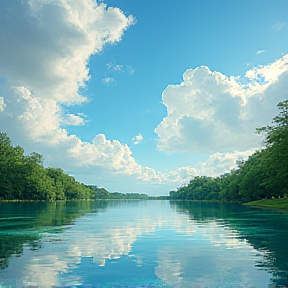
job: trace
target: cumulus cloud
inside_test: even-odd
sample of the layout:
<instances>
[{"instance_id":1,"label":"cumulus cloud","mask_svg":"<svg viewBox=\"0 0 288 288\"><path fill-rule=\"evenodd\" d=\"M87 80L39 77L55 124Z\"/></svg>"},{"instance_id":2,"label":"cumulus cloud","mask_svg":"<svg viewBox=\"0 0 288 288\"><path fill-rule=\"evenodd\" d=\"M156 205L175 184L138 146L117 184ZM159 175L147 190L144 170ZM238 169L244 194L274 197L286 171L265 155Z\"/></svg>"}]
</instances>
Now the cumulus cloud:
<instances>
[{"instance_id":1,"label":"cumulus cloud","mask_svg":"<svg viewBox=\"0 0 288 288\"><path fill-rule=\"evenodd\" d=\"M108 141L104 135L96 135L92 143L84 142L74 135L70 135L61 125L84 125L84 120L81 114L63 114L62 106L85 101L85 97L79 93L79 88L83 87L89 79L89 69L87 65L90 56L102 50L105 44L112 44L121 40L123 33L133 22L133 16L125 16L121 9L109 7L102 3L98 4L93 0L75 1L40 1L36 0L22 1L18 0L12 1L5 0L0 2L0 39L5 39L0 47L0 76L5 80L0 89L1 96L0 105L0 130L8 132L13 141L31 150L35 149L45 155L49 164L76 167L82 167L88 165L110 167L106 169L121 171L128 174L135 173L141 170L131 155L129 148L118 141Z\"/></svg>"},{"instance_id":2,"label":"cumulus cloud","mask_svg":"<svg viewBox=\"0 0 288 288\"><path fill-rule=\"evenodd\" d=\"M0 115L1 131L8 132L12 139L18 144L25 147L27 152L37 151L43 153L45 157L46 165L59 167L71 171L76 174L82 173L99 174L103 173L105 174L110 173L111 178L113 173L124 174L128 176L132 176L136 179L153 183L181 183L189 181L194 173L188 173L192 168L181 168L177 170L166 173L161 173L157 172L152 168L140 166L135 160L129 147L117 140L108 140L104 134L100 134L95 136L91 143L82 141L76 135L69 135L68 131L61 127L60 123L68 125L82 124L83 118L77 115L68 114L67 119L63 120L62 112L56 101L52 100L33 97L31 91L24 87L16 87L10 91L6 91L5 95L9 95L7 106ZM134 139L140 142L143 136L139 133Z\"/></svg>"},{"instance_id":3,"label":"cumulus cloud","mask_svg":"<svg viewBox=\"0 0 288 288\"><path fill-rule=\"evenodd\" d=\"M1 26L0 39L5 39L4 44L0 48L0 74L6 77L13 86L22 86L29 87L37 97L71 103L78 103L84 101L85 97L79 95L78 90L89 78L87 64L90 56L101 50L105 44L120 41L124 31L134 22L132 16L127 17L117 8L107 8L105 4L98 4L94 1L88 0L80 1L40 1L36 0L22 1L18 0L14 1L5 0L0 2L0 22Z\"/></svg>"},{"instance_id":4,"label":"cumulus cloud","mask_svg":"<svg viewBox=\"0 0 288 288\"><path fill-rule=\"evenodd\" d=\"M71 135L63 126L68 125L85 125L84 115L78 114L64 114L63 106L82 103L88 100L81 92L89 79L89 59L92 55L101 51L105 45L120 41L126 29L134 23L133 16L126 16L119 8L107 7L104 3L91 0L78 1L74 0L26 0L1 0L0 5L0 54L0 131L7 132L11 138L12 142L21 145L27 153L34 151L44 154L46 165L61 167L74 173L106 174L111 173L132 176L136 179L156 183L181 183L202 172L192 167L183 167L167 173L156 172L153 168L143 167L137 164L129 147L117 140L108 140L104 134L96 135L91 142L85 142L75 135ZM198 150L235 150L242 151L256 145L258 138L252 136L255 128L262 125L275 111L273 104L286 97L287 65L287 54L284 57L267 66L260 66L248 71L245 78L240 80L236 77L228 77L218 72L212 72L205 66L187 70L184 74L183 82L179 85L170 85L163 93L163 102L168 111L168 115L156 129L159 136L158 148L167 152ZM139 144L144 138L140 134L133 138L134 144ZM111 69L116 72L124 70L121 65L115 64ZM107 78L104 82L111 83L114 78ZM206 170L211 170L209 164L205 164ZM132 75L135 71L129 66L129 70Z\"/></svg>"},{"instance_id":5,"label":"cumulus cloud","mask_svg":"<svg viewBox=\"0 0 288 288\"><path fill-rule=\"evenodd\" d=\"M136 145L140 144L140 143L143 139L143 137L141 133L138 134L138 135L133 138L132 139L134 145Z\"/></svg>"},{"instance_id":6,"label":"cumulus cloud","mask_svg":"<svg viewBox=\"0 0 288 288\"><path fill-rule=\"evenodd\" d=\"M166 173L158 172L156 172L153 168L147 167L141 167L141 173L138 177L138 179L143 179L141 180L148 181L158 183L174 183L178 185L185 184L194 177L200 175L199 173L200 173L196 168L192 167L181 167L175 170L170 171Z\"/></svg>"},{"instance_id":7,"label":"cumulus cloud","mask_svg":"<svg viewBox=\"0 0 288 288\"><path fill-rule=\"evenodd\" d=\"M181 167L176 170L172 171L171 171L163 175L166 180L166 181L170 181L183 184L188 182L188 181L196 176L199 176L199 172L196 168L192 167Z\"/></svg>"},{"instance_id":8,"label":"cumulus cloud","mask_svg":"<svg viewBox=\"0 0 288 288\"><path fill-rule=\"evenodd\" d=\"M57 144L60 140L65 138L66 132L60 128L59 124L60 120L61 110L56 101L43 98L36 98L28 88L20 87L7 88L2 86L5 90L4 93L6 106L4 110L0 115L0 130L3 131L8 132L12 139L18 143L27 146L24 144L31 142L42 142L53 144Z\"/></svg>"},{"instance_id":9,"label":"cumulus cloud","mask_svg":"<svg viewBox=\"0 0 288 288\"><path fill-rule=\"evenodd\" d=\"M66 114L64 119L62 119L62 124L75 126L84 125L85 125L84 119L79 115L71 114Z\"/></svg>"},{"instance_id":10,"label":"cumulus cloud","mask_svg":"<svg viewBox=\"0 0 288 288\"><path fill-rule=\"evenodd\" d=\"M118 174L133 176L135 180L152 181L162 183L168 177L159 174L152 168L142 167L136 163L128 146L117 140L108 140L104 134L96 135L91 142L84 142L75 135L71 135L62 125L85 125L84 115L78 114L65 114L62 106L86 101L85 97L79 93L79 88L85 85L89 77L89 71L87 63L91 55L100 51L105 44L120 41L124 32L133 22L132 16L127 17L117 8L106 7L103 3L99 4L91 0L77 1L46 1L30 0L25 2L18 0L12 2L5 0L0 2L0 39L7 39L0 48L0 75L4 80L0 88L0 130L8 133L13 142L23 146L27 153L34 151L44 154L46 165L59 167L71 171L75 174L83 173L98 174ZM134 139L135 144L143 141L143 136L139 133ZM113 70L122 70L122 65L113 65ZM113 79L107 78L105 82L110 83Z\"/></svg>"},{"instance_id":11,"label":"cumulus cloud","mask_svg":"<svg viewBox=\"0 0 288 288\"><path fill-rule=\"evenodd\" d=\"M243 160L247 160L249 156L251 156L255 151L254 149L250 149L252 150L242 151L243 152L237 151L233 153L219 153L219 152L212 155L204 162L200 164L200 171L201 175L218 176L222 174L230 172L233 169L237 167L236 162L239 161Z\"/></svg>"},{"instance_id":12,"label":"cumulus cloud","mask_svg":"<svg viewBox=\"0 0 288 288\"><path fill-rule=\"evenodd\" d=\"M154 131L159 135L158 143L158 150L170 152L198 151L214 153L222 152L244 151L261 146L260 140L255 133L255 128L268 124L277 113L276 103L288 97L286 84L288 80L288 54L284 56L271 64L264 66L259 66L247 71L245 77L228 77L217 71L213 72L207 66L202 66L195 69L188 69L183 75L183 82L178 85L169 85L162 94L163 103L167 109L167 115Z\"/></svg>"}]
</instances>

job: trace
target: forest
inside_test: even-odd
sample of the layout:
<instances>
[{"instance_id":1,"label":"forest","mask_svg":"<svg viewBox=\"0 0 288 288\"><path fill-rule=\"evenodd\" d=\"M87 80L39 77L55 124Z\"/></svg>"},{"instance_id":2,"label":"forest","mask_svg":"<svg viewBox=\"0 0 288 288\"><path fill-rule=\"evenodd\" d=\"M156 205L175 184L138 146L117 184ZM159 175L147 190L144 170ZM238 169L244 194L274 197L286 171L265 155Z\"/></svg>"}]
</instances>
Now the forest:
<instances>
[{"instance_id":1,"label":"forest","mask_svg":"<svg viewBox=\"0 0 288 288\"><path fill-rule=\"evenodd\" d=\"M133 193L129 194L117 193L109 193L106 189L91 185L86 185L75 180L75 178L65 173L62 169L50 167L46 168L43 165L43 157L41 154L34 152L26 156L24 154L24 149L19 146L13 146L7 133L0 133L0 200L25 200L44 201L92 199L142 199L149 198L144 194Z\"/></svg>"},{"instance_id":2,"label":"forest","mask_svg":"<svg viewBox=\"0 0 288 288\"><path fill-rule=\"evenodd\" d=\"M237 161L237 168L226 174L216 177L212 177L200 176L193 179L186 185L178 188L177 191L170 191L170 199L193 200L214 200L232 202L248 202L262 199L281 198L287 198L288 190L288 99L277 105L279 109L279 115L273 118L271 125L256 129L256 133L264 135L264 148L256 152L245 161Z\"/></svg>"}]
</instances>

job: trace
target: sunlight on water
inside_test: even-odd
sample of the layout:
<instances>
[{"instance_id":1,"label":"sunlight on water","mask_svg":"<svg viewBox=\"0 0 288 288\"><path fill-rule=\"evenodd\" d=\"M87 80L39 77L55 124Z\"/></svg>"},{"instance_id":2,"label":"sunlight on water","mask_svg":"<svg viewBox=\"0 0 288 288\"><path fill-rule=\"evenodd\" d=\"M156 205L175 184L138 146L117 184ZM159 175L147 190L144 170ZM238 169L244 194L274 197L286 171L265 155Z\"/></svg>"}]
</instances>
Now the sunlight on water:
<instances>
[{"instance_id":1,"label":"sunlight on water","mask_svg":"<svg viewBox=\"0 0 288 288\"><path fill-rule=\"evenodd\" d=\"M276 251L271 251L263 243L271 241L260 237L268 229L270 233L281 233L268 227L256 227L252 216L258 211L240 207L243 211L238 213L220 210L222 206L209 205L172 203L168 201L105 201L100 206L99 202L81 203L77 203L50 207L53 203L48 204L35 212L31 203L26 218L14 215L12 210L1 214L1 244L7 251L1 251L3 269L0 273L0 287L113 287L260 287L276 287L278 282L286 284L280 275L287 274L287 270L276 272L282 267L272 266L279 264L274 259ZM280 217L287 228L288 215L267 215ZM11 247L4 240L14 241ZM11 253L4 254L10 249Z\"/></svg>"}]
</instances>

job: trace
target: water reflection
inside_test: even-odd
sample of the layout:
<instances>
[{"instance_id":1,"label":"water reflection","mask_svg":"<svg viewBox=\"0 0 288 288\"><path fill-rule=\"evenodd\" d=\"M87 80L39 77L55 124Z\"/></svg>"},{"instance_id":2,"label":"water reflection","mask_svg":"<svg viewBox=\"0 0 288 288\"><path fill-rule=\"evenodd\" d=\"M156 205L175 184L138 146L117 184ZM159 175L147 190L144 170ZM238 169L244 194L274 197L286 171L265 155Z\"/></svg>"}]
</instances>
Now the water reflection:
<instances>
[{"instance_id":1,"label":"water reflection","mask_svg":"<svg viewBox=\"0 0 288 288\"><path fill-rule=\"evenodd\" d=\"M23 248L27 249L36 250L41 247L41 238L45 235L52 238L57 239L57 235L68 225L73 224L73 221L88 212L96 212L104 209L107 205L107 201L95 202L82 201L72 202L65 202L49 203L45 202L31 203L27 202L21 203L0 203L0 270L6 268L9 264L10 257L14 255L19 256L23 255Z\"/></svg>"},{"instance_id":2,"label":"water reflection","mask_svg":"<svg viewBox=\"0 0 288 288\"><path fill-rule=\"evenodd\" d=\"M230 231L234 231L234 236L228 238L230 242L246 242L256 250L256 254L261 256L256 261L256 267L269 271L273 275L272 280L275 285L288 287L288 247L287 243L288 235L288 213L274 210L247 207L235 204L197 202L187 201L171 201L171 206L175 208L177 212L187 214L193 221L199 225L206 223L217 223L217 225L227 227ZM211 233L215 237L217 233ZM221 235L218 233L218 237Z\"/></svg>"},{"instance_id":3,"label":"water reflection","mask_svg":"<svg viewBox=\"0 0 288 288\"><path fill-rule=\"evenodd\" d=\"M1 229L1 234L12 239L18 239L18 247L22 246L21 257L11 257L9 266L0 273L0 286L20 287L29 285L41 287L65 286L98 287L268 287L270 280L279 269L269 260L275 251L266 245L264 250L259 248L254 238L247 231L258 229L265 233L265 225L255 227L255 213L248 214L253 210L239 206L222 206L218 204L206 205L202 203L158 201L102 201L97 202L76 202L72 204L63 203L57 207L42 203L41 207L17 209L17 213L8 213L8 207L4 213L1 205L1 219L6 223ZM12 217L18 217L22 213L31 218L12 224ZM31 241L27 235L32 231L34 237ZM279 214L284 220L287 226L287 216ZM26 237L19 239L19 230ZM10 224L3 220L10 217ZM1 247L5 247L1 237Z\"/></svg>"}]
</instances>

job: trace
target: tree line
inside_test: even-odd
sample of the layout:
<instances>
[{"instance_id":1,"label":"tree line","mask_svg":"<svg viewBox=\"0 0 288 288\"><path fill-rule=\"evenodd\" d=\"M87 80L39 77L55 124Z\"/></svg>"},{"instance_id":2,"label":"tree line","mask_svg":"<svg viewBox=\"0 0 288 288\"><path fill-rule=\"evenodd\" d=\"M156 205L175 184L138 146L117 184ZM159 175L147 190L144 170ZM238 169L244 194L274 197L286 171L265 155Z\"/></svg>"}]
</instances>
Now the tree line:
<instances>
[{"instance_id":1,"label":"tree line","mask_svg":"<svg viewBox=\"0 0 288 288\"><path fill-rule=\"evenodd\" d=\"M191 180L187 185L180 187L175 191L170 191L169 197L150 197L145 194L133 193L110 193L106 189L91 185L86 185L75 180L75 178L65 173L62 169L50 167L46 168L43 165L43 156L35 152L25 156L24 149L19 146L13 146L7 133L0 133L0 200L44 200L48 201L82 199L171 199L194 200L213 200L235 202L245 202L267 198L287 196L288 192L288 100L278 103L279 115L273 118L271 125L257 129L256 132L264 134L265 138L264 142L265 148L256 152L245 161L238 161L237 168L226 174L216 177L199 176Z\"/></svg>"},{"instance_id":2,"label":"tree line","mask_svg":"<svg viewBox=\"0 0 288 288\"><path fill-rule=\"evenodd\" d=\"M19 146L13 146L7 133L0 133L0 200L32 200L36 201L45 200L45 201L87 199L145 199L148 195L135 193L130 194L116 193L109 193L106 189L91 185L86 185L75 180L75 178L65 173L62 169L50 167L46 168L43 165L43 157L41 154L34 152L26 156L24 154L24 149Z\"/></svg>"},{"instance_id":3,"label":"tree line","mask_svg":"<svg viewBox=\"0 0 288 288\"><path fill-rule=\"evenodd\" d=\"M273 118L271 125L256 129L256 133L264 135L264 143L265 148L257 151L246 160L237 162L237 168L226 174L216 177L199 176L191 180L187 185L180 187L175 191L170 192L170 199L195 200L213 200L237 202L247 202L257 200L283 197L287 197L288 191L288 99L277 105L279 109L279 115Z\"/></svg>"}]
</instances>

